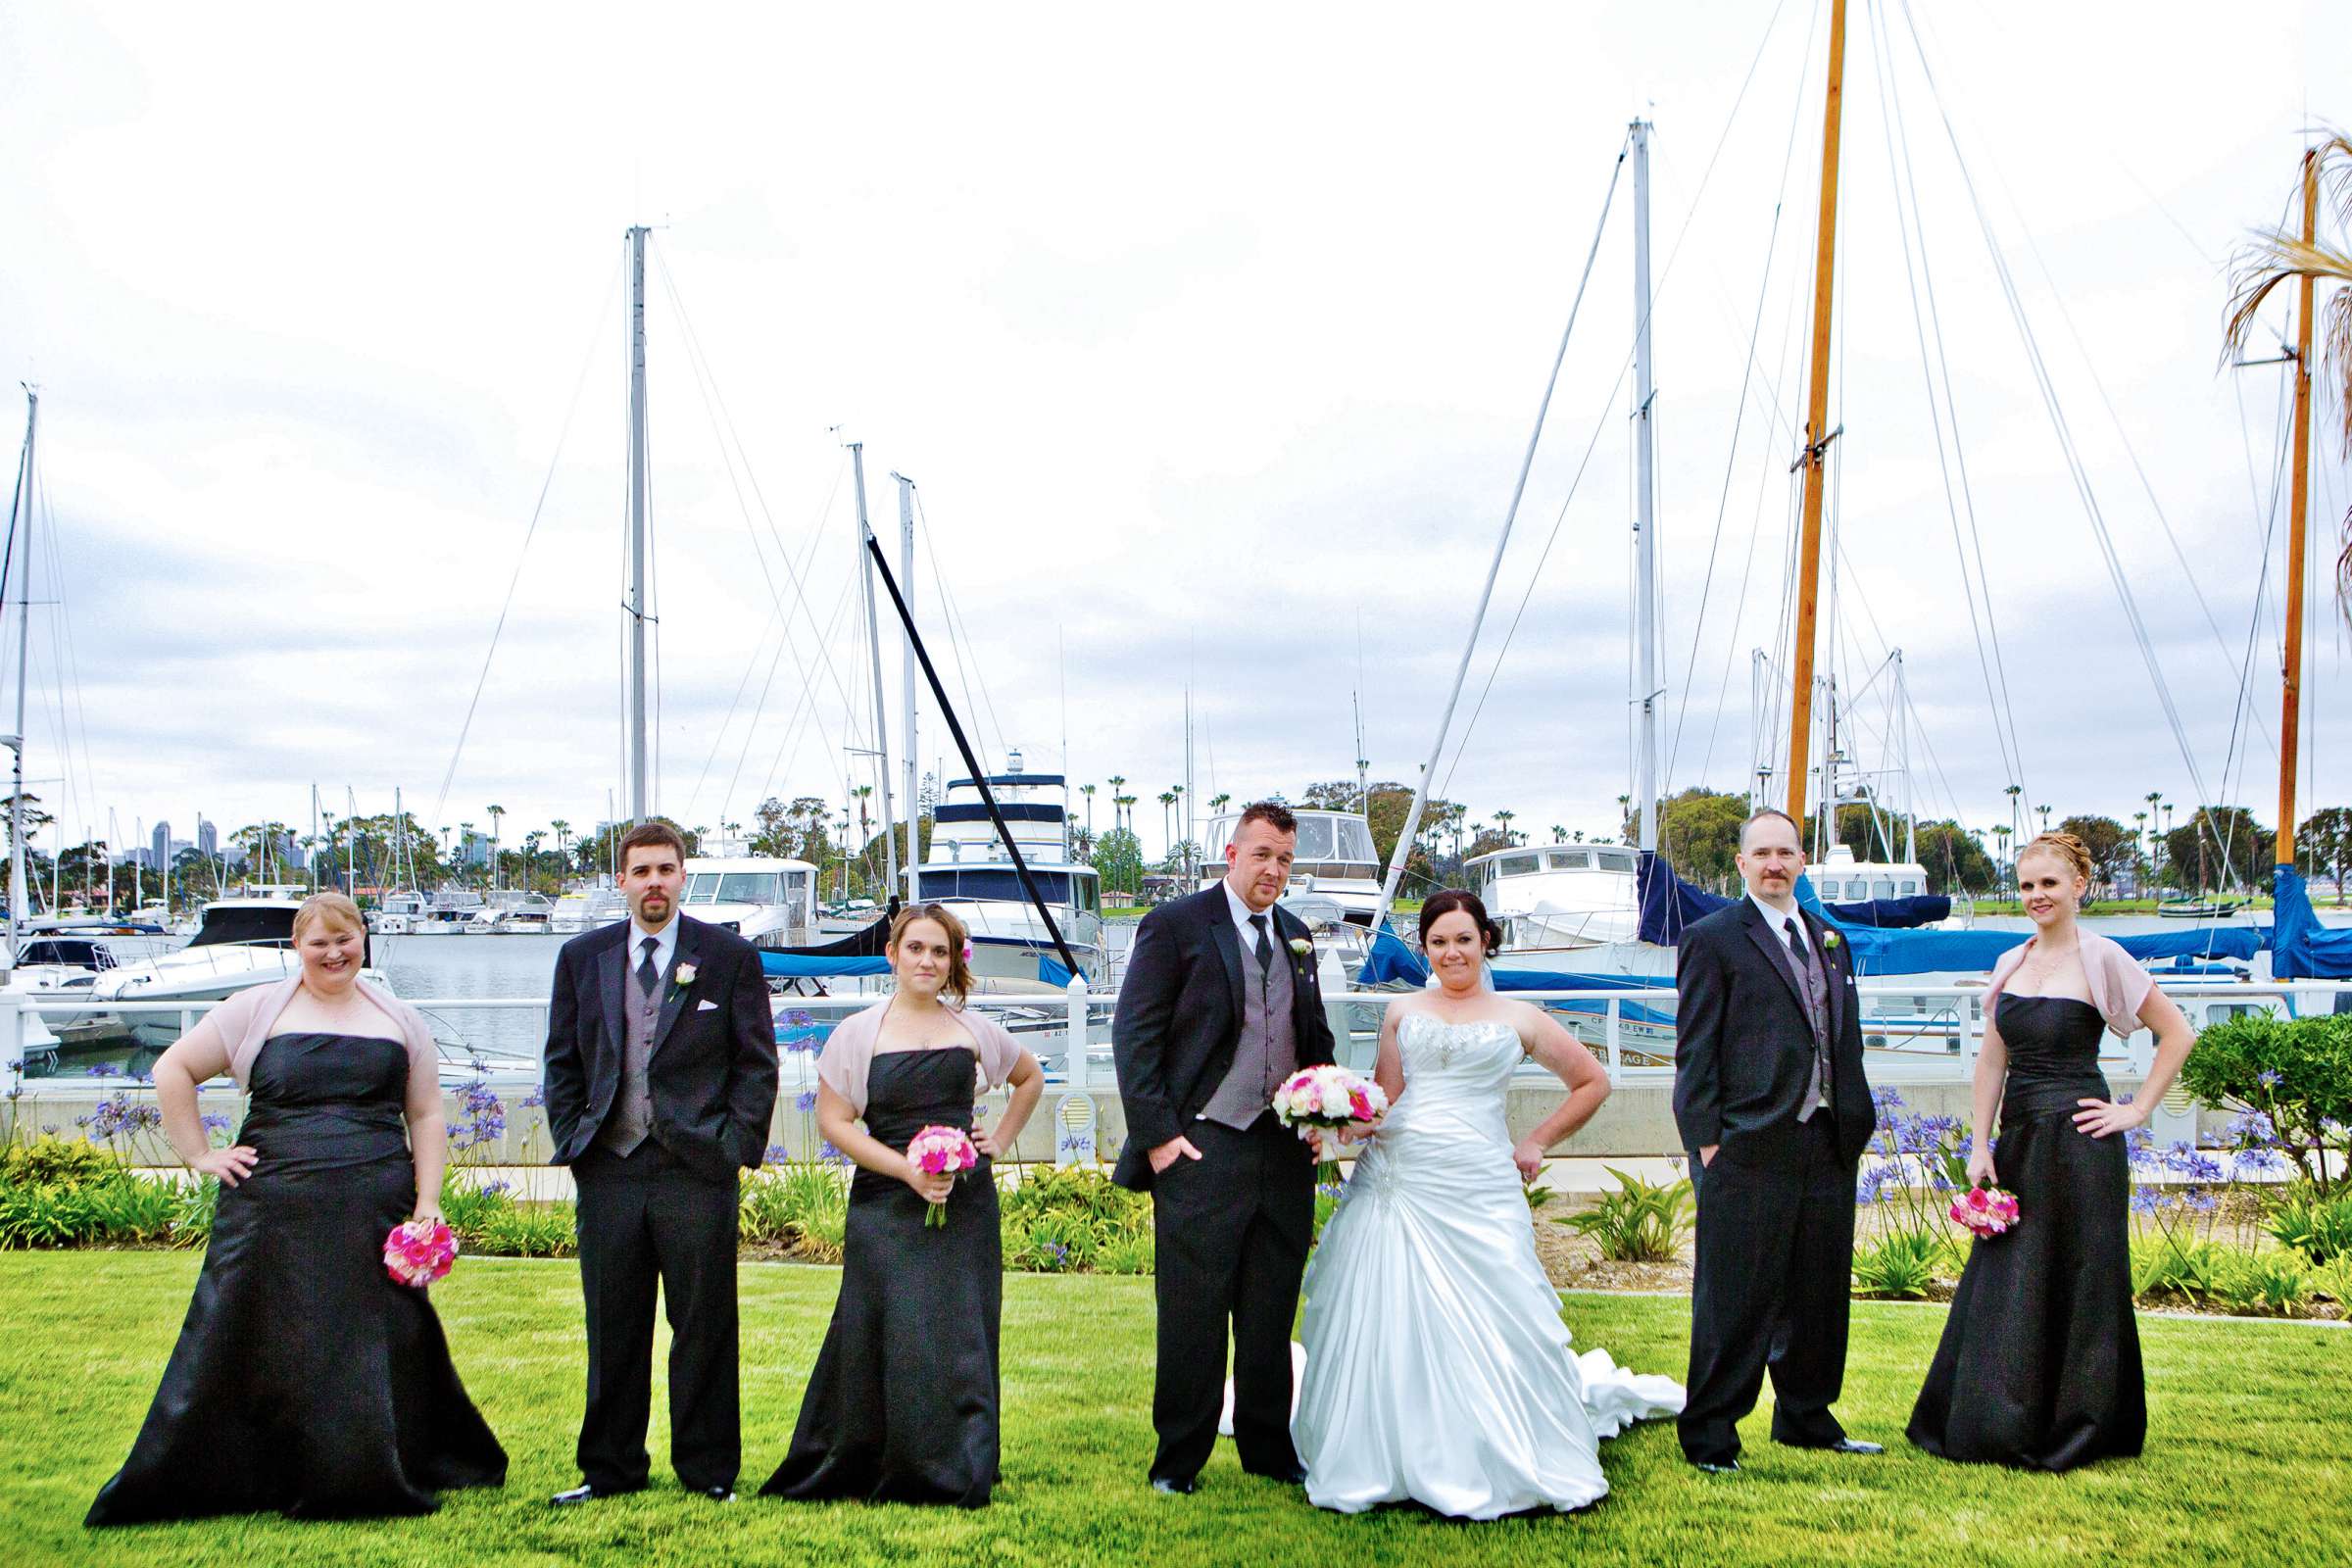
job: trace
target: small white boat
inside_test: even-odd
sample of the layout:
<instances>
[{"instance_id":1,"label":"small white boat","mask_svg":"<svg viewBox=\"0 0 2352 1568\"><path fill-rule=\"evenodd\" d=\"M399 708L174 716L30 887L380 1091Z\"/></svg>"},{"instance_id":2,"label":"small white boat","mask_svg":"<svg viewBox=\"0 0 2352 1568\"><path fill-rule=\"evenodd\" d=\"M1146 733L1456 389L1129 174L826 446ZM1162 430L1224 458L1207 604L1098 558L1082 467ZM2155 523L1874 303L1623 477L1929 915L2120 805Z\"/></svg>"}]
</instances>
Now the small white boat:
<instances>
[{"instance_id":1,"label":"small white boat","mask_svg":"<svg viewBox=\"0 0 2352 1568\"><path fill-rule=\"evenodd\" d=\"M98 975L89 991L93 1000L127 1004L218 1002L251 987L279 981L299 972L300 960L292 949L294 916L301 905L293 890L271 889L259 896L223 899L205 905L199 929L186 948L138 963L119 965ZM178 1014L141 1012L122 1016L129 1032L139 1046L160 1052L180 1036L183 1021ZM389 988L383 973L367 967L362 978Z\"/></svg>"}]
</instances>

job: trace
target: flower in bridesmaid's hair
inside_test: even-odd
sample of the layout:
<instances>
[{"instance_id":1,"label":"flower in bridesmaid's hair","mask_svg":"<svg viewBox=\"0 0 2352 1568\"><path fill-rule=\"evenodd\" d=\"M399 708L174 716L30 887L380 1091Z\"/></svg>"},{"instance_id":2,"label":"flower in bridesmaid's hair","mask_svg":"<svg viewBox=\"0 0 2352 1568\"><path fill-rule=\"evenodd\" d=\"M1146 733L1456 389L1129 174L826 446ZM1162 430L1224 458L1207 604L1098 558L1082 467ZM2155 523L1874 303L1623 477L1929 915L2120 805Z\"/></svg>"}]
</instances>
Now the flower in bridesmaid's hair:
<instances>
[{"instance_id":1,"label":"flower in bridesmaid's hair","mask_svg":"<svg viewBox=\"0 0 2352 1568\"><path fill-rule=\"evenodd\" d=\"M413 1220L394 1227L386 1237L383 1253L387 1273L396 1283L419 1289L446 1277L460 1250L455 1235L444 1221L436 1220Z\"/></svg>"}]
</instances>

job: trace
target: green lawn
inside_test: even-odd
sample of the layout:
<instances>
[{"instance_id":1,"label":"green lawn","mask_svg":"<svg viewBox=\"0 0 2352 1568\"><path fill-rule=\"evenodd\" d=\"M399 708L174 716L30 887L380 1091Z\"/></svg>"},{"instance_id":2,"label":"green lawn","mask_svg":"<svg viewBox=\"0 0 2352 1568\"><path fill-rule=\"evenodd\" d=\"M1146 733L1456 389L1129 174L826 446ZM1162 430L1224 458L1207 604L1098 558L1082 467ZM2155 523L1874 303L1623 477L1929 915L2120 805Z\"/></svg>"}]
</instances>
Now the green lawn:
<instances>
[{"instance_id":1,"label":"green lawn","mask_svg":"<svg viewBox=\"0 0 2352 1568\"><path fill-rule=\"evenodd\" d=\"M776 1504L749 1494L780 1457L839 1277L831 1269L745 1265L746 1497L724 1508L682 1494L663 1469L657 1379L656 1490L637 1497L558 1512L544 1498L568 1484L583 1356L574 1264L471 1257L435 1293L467 1382L514 1461L505 1492L453 1494L438 1516L371 1524L298 1525L270 1516L85 1534L80 1514L131 1442L177 1326L199 1259L179 1252L0 1253L0 1534L9 1563L432 1564L1072 1563L1315 1565L1611 1563L2108 1564L2345 1562L2352 1513L2352 1332L2317 1326L2142 1318L2153 1401L2150 1455L2058 1478L1948 1465L1909 1451L1899 1432L1943 1317L1936 1307L1858 1302L1844 1417L1856 1434L1890 1446L1876 1461L1799 1454L1765 1443L1766 1415L1752 1418L1746 1474L1708 1479L1683 1466L1670 1425L1652 1425L1603 1446L1613 1494L1586 1513L1465 1526L1399 1509L1348 1520L1310 1509L1296 1492L1242 1475L1223 1445L1196 1497L1164 1498L1145 1489L1152 1310L1149 1278L1009 1276L1006 1281L1004 1483L992 1509L973 1513L882 1506ZM1681 1299L1576 1294L1567 1301L1580 1341L1604 1344L1635 1368L1681 1372L1689 1309Z\"/></svg>"}]
</instances>

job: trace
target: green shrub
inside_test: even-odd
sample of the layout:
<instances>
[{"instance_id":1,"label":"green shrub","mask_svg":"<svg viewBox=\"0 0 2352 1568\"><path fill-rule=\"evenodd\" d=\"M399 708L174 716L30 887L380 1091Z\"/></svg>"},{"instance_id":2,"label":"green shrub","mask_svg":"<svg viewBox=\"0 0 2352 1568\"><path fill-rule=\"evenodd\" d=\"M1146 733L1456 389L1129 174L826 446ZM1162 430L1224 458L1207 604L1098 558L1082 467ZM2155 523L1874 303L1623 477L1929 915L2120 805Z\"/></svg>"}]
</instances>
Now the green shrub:
<instances>
[{"instance_id":1,"label":"green shrub","mask_svg":"<svg viewBox=\"0 0 2352 1568\"><path fill-rule=\"evenodd\" d=\"M2330 1261L2314 1269L2310 1277L2314 1295L2332 1301L2345 1308L2352 1309L2352 1254L2341 1254Z\"/></svg>"},{"instance_id":2,"label":"green shrub","mask_svg":"<svg viewBox=\"0 0 2352 1568\"><path fill-rule=\"evenodd\" d=\"M516 1205L508 1185L501 1181L481 1182L468 1170L454 1166L445 1171L440 1199L444 1220L464 1245L472 1245L499 1216L514 1210Z\"/></svg>"},{"instance_id":3,"label":"green shrub","mask_svg":"<svg viewBox=\"0 0 2352 1568\"><path fill-rule=\"evenodd\" d=\"M115 1178L126 1170L125 1162L114 1152L79 1138L68 1139L45 1134L29 1143L12 1143L0 1148L0 1186L50 1187L69 1191Z\"/></svg>"},{"instance_id":4,"label":"green shrub","mask_svg":"<svg viewBox=\"0 0 2352 1568\"><path fill-rule=\"evenodd\" d=\"M815 1261L838 1262L846 1238L850 1172L840 1165L817 1160L796 1159L768 1164L744 1181L738 1226L745 1241L788 1248Z\"/></svg>"},{"instance_id":5,"label":"green shrub","mask_svg":"<svg viewBox=\"0 0 2352 1568\"><path fill-rule=\"evenodd\" d=\"M82 1188L43 1183L0 1185L0 1250L69 1247L96 1239L96 1225Z\"/></svg>"},{"instance_id":6,"label":"green shrub","mask_svg":"<svg viewBox=\"0 0 2352 1568\"><path fill-rule=\"evenodd\" d=\"M221 1188L219 1179L208 1177L191 1186L185 1185L177 1187L178 1211L173 1223L171 1239L173 1247L184 1248L202 1247L209 1244L214 1226L218 1203Z\"/></svg>"},{"instance_id":7,"label":"green shrub","mask_svg":"<svg viewBox=\"0 0 2352 1568\"><path fill-rule=\"evenodd\" d=\"M113 1181L85 1186L77 1195L87 1216L92 1241L135 1245L159 1244L170 1240L183 1207L182 1196L174 1183L125 1174Z\"/></svg>"},{"instance_id":8,"label":"green shrub","mask_svg":"<svg viewBox=\"0 0 2352 1568\"><path fill-rule=\"evenodd\" d=\"M2328 1196L2305 1182L2285 1191L2265 1218L2265 1229L2281 1244L2302 1253L2311 1263L2322 1264L2352 1253L2352 1191Z\"/></svg>"},{"instance_id":9,"label":"green shrub","mask_svg":"<svg viewBox=\"0 0 2352 1568\"><path fill-rule=\"evenodd\" d=\"M2131 1247L2132 1279L2135 1298L2145 1301L2162 1302L2173 1298L2201 1303L2211 1296L2224 1250L2211 1242L2177 1243L2160 1239L2133 1242Z\"/></svg>"},{"instance_id":10,"label":"green shrub","mask_svg":"<svg viewBox=\"0 0 2352 1568\"><path fill-rule=\"evenodd\" d=\"M2269 1014L2247 1014L2206 1026L2183 1064L2180 1082L2208 1106L2237 1106L2267 1116L2280 1148L2324 1193L2334 1190L2325 1154L2330 1146L2329 1125L2335 1125L2334 1148L2346 1143L2341 1128L2352 1123L2352 1013L2284 1018Z\"/></svg>"},{"instance_id":11,"label":"green shrub","mask_svg":"<svg viewBox=\"0 0 2352 1568\"><path fill-rule=\"evenodd\" d=\"M1680 1244L1695 1224L1691 1182L1687 1177L1668 1185L1655 1184L1612 1167L1603 1167L1619 1184L1618 1192L1603 1194L1591 1209L1553 1220L1595 1241L1604 1259L1640 1262L1668 1262L1678 1255Z\"/></svg>"},{"instance_id":12,"label":"green shrub","mask_svg":"<svg viewBox=\"0 0 2352 1568\"><path fill-rule=\"evenodd\" d=\"M490 1209L481 1217L478 1229L465 1237L465 1249L477 1254L530 1257L561 1257L573 1255L577 1249L576 1208L571 1202L516 1203L510 1200L502 1207Z\"/></svg>"},{"instance_id":13,"label":"green shrub","mask_svg":"<svg viewBox=\"0 0 2352 1568\"><path fill-rule=\"evenodd\" d=\"M1557 1195L1554 1190L1544 1183L1540 1175L1537 1179L1523 1184L1523 1195L1531 1212L1539 1210L1548 1205Z\"/></svg>"},{"instance_id":14,"label":"green shrub","mask_svg":"<svg viewBox=\"0 0 2352 1568\"><path fill-rule=\"evenodd\" d=\"M2232 1249L2224 1250L2215 1269L2210 1300L2238 1312L2265 1315L2289 1315L2314 1294L2308 1262L2297 1253L2281 1250L2249 1250Z\"/></svg>"},{"instance_id":15,"label":"green shrub","mask_svg":"<svg viewBox=\"0 0 2352 1568\"><path fill-rule=\"evenodd\" d=\"M1096 1250L1092 1265L1098 1273L1147 1276L1154 1273L1155 1261L1154 1234L1149 1221L1135 1230L1111 1237Z\"/></svg>"},{"instance_id":16,"label":"green shrub","mask_svg":"<svg viewBox=\"0 0 2352 1568\"><path fill-rule=\"evenodd\" d=\"M1875 1244L1856 1250L1851 1264L1855 1295L1876 1298L1923 1298L1948 1266L1950 1251L1943 1239L1916 1230L1895 1230Z\"/></svg>"}]
</instances>

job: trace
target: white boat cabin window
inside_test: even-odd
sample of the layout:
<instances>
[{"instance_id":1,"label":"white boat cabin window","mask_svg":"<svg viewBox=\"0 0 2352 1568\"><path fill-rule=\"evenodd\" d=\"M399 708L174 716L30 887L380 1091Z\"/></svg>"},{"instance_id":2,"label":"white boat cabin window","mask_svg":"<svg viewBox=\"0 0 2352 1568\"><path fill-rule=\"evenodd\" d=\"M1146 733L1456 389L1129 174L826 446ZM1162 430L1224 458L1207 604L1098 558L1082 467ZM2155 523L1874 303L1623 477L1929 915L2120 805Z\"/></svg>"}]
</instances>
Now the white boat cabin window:
<instances>
[{"instance_id":1,"label":"white boat cabin window","mask_svg":"<svg viewBox=\"0 0 2352 1568\"><path fill-rule=\"evenodd\" d=\"M1895 895L1895 884L1892 878L1876 878L1871 882L1871 897L1875 899L1892 899Z\"/></svg>"},{"instance_id":2,"label":"white boat cabin window","mask_svg":"<svg viewBox=\"0 0 2352 1568\"><path fill-rule=\"evenodd\" d=\"M1599 868L1603 870L1632 873L1637 867L1636 857L1631 851L1598 851L1595 858Z\"/></svg>"},{"instance_id":3,"label":"white boat cabin window","mask_svg":"<svg viewBox=\"0 0 2352 1568\"><path fill-rule=\"evenodd\" d=\"M691 874L683 901L690 905L749 903L754 904L779 904L785 902L778 872L706 872Z\"/></svg>"},{"instance_id":4,"label":"white boat cabin window","mask_svg":"<svg viewBox=\"0 0 2352 1568\"><path fill-rule=\"evenodd\" d=\"M1533 874L1541 869L1540 858L1533 854L1504 856L1497 863L1501 875L1507 877Z\"/></svg>"},{"instance_id":5,"label":"white boat cabin window","mask_svg":"<svg viewBox=\"0 0 2352 1568\"><path fill-rule=\"evenodd\" d=\"M1324 860L1334 858L1333 818L1307 815L1298 818L1295 859L1299 860Z\"/></svg>"},{"instance_id":6,"label":"white boat cabin window","mask_svg":"<svg viewBox=\"0 0 2352 1568\"><path fill-rule=\"evenodd\" d=\"M1548 868L1556 870L1587 869L1592 865L1592 853L1581 850L1547 850L1544 856Z\"/></svg>"}]
</instances>

